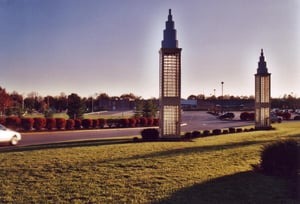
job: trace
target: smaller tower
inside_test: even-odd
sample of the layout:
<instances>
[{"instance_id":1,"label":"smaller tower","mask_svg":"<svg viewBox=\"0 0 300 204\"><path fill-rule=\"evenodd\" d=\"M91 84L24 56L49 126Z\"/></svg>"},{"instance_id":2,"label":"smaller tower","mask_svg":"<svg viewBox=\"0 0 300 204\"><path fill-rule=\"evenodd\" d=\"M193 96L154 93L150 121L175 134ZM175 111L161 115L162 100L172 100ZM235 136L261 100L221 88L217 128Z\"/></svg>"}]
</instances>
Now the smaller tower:
<instances>
[{"instance_id":1,"label":"smaller tower","mask_svg":"<svg viewBox=\"0 0 300 204\"><path fill-rule=\"evenodd\" d=\"M176 31L172 17L171 9L169 9L168 19L166 22L166 27L163 33L163 39L161 44L160 55L160 118L159 116L160 122L159 126L160 132L160 137L165 138L180 138L181 105L180 101L181 97L181 51L182 49L178 47L178 43L176 33Z\"/></svg>"},{"instance_id":2,"label":"smaller tower","mask_svg":"<svg viewBox=\"0 0 300 204\"><path fill-rule=\"evenodd\" d=\"M270 87L271 83L270 76L271 74L269 73L267 68L266 63L264 56L263 49L261 49L261 53L259 62L258 63L257 73L255 75L255 129L271 129L270 110L271 105L270 107L271 102L270 99L271 91Z\"/></svg>"}]
</instances>

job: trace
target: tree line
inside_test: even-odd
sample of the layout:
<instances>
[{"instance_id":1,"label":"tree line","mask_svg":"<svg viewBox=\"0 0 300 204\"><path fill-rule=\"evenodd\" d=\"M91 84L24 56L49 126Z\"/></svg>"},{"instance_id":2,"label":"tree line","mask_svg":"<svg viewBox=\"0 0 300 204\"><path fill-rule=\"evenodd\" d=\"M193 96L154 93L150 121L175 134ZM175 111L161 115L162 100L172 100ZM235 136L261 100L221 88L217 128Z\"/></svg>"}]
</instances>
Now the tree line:
<instances>
[{"instance_id":1,"label":"tree line","mask_svg":"<svg viewBox=\"0 0 300 204\"><path fill-rule=\"evenodd\" d=\"M81 118L84 113L91 112L118 110L135 110L135 117L155 117L158 107L159 102L157 98L145 99L132 93L127 94L123 94L120 96L110 96L106 93L97 94L93 97L80 97L78 94L74 93L67 95L63 93L57 96L41 96L36 92L32 92L24 96L16 92L8 93L4 88L0 87L0 116L7 116L16 115L21 116L27 113L35 113L33 112L43 113L46 117L50 117L54 113L60 113L64 112L68 114L70 118ZM207 101L211 101L215 102L227 100L228 101L254 101L254 96L229 96L231 95L218 96L212 95L208 97L202 94L198 95L190 95L187 100ZM300 109L300 99L291 94L287 94L280 98L272 98L272 108L289 109Z\"/></svg>"},{"instance_id":2,"label":"tree line","mask_svg":"<svg viewBox=\"0 0 300 204\"><path fill-rule=\"evenodd\" d=\"M131 93L127 94L123 94L120 96L110 96L105 93L101 93L93 97L81 97L75 93L68 95L62 93L58 96L50 96L50 95L43 97L34 91L25 96L20 94L15 91L11 93L6 92L4 88L0 87L0 116L7 116L16 115L20 117L26 114L39 113L43 113L47 117L51 117L55 113L67 113L71 119L82 118L84 113L103 111L120 110L135 110L135 116L138 117L148 117L146 118L155 117L157 110L158 104L156 99L151 99L145 100Z\"/></svg>"}]
</instances>

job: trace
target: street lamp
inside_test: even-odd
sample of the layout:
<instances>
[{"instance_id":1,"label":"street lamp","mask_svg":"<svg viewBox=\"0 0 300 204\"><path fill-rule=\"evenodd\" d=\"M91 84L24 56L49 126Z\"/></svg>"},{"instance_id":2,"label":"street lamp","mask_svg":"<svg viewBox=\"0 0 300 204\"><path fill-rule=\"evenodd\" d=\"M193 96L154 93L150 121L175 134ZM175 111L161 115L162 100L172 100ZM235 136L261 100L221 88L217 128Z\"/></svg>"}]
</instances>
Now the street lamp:
<instances>
[{"instance_id":1,"label":"street lamp","mask_svg":"<svg viewBox=\"0 0 300 204\"><path fill-rule=\"evenodd\" d=\"M223 87L224 83L222 80L221 85L222 98L221 101L221 111L223 114L223 104L224 106L223 99L224 99L223 96Z\"/></svg>"},{"instance_id":2,"label":"street lamp","mask_svg":"<svg viewBox=\"0 0 300 204\"><path fill-rule=\"evenodd\" d=\"M221 86L222 92L222 101L223 99L223 88L224 82L222 80L221 84L222 88Z\"/></svg>"}]
</instances>

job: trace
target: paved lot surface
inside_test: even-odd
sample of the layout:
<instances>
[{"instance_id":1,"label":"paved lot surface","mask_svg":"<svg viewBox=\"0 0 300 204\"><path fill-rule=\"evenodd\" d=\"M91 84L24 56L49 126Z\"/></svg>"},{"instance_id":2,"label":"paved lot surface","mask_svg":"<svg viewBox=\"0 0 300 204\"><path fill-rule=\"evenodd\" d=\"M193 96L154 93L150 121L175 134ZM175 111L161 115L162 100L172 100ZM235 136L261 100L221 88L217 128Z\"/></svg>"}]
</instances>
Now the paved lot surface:
<instances>
[{"instance_id":1,"label":"paved lot surface","mask_svg":"<svg viewBox=\"0 0 300 204\"><path fill-rule=\"evenodd\" d=\"M63 131L32 133L22 133L22 140L18 145L22 146L52 143L67 141L92 139L109 138L127 136L138 136L143 128L127 128L125 129L102 129L92 130L70 131ZM243 122L239 120L239 113L235 113L236 117L230 121L222 121L218 119L214 116L205 112L183 112L182 117L182 123L181 131L184 132L196 130L210 130L218 128L237 127L254 124L252 122ZM8 148L2 144L1 143L0 148Z\"/></svg>"}]
</instances>

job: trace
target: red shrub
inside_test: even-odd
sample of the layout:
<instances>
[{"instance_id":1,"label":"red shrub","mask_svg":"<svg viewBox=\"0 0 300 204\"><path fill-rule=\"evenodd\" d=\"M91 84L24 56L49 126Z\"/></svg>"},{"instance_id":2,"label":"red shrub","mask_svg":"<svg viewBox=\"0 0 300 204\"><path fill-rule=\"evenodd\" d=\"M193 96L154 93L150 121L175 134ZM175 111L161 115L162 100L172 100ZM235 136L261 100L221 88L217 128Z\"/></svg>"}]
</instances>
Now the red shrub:
<instances>
[{"instance_id":1,"label":"red shrub","mask_svg":"<svg viewBox=\"0 0 300 204\"><path fill-rule=\"evenodd\" d=\"M74 120L75 124L75 126L74 124L75 129L81 129L81 125L82 123L81 119L76 119Z\"/></svg>"},{"instance_id":2,"label":"red shrub","mask_svg":"<svg viewBox=\"0 0 300 204\"><path fill-rule=\"evenodd\" d=\"M135 126L140 126L141 124L141 119L139 118L135 118L136 122Z\"/></svg>"},{"instance_id":3,"label":"red shrub","mask_svg":"<svg viewBox=\"0 0 300 204\"><path fill-rule=\"evenodd\" d=\"M98 118L99 126L100 128L104 128L104 127L106 124L106 119L100 118L99 120Z\"/></svg>"},{"instance_id":4,"label":"red shrub","mask_svg":"<svg viewBox=\"0 0 300 204\"><path fill-rule=\"evenodd\" d=\"M148 119L144 117L143 117L141 118L140 119L140 125L143 126L148 126Z\"/></svg>"},{"instance_id":5,"label":"red shrub","mask_svg":"<svg viewBox=\"0 0 300 204\"><path fill-rule=\"evenodd\" d=\"M56 128L60 130L61 130L66 128L66 120L63 118L56 118Z\"/></svg>"},{"instance_id":6,"label":"red shrub","mask_svg":"<svg viewBox=\"0 0 300 204\"><path fill-rule=\"evenodd\" d=\"M46 119L44 118L34 118L34 125L33 125L36 130L41 130L46 127Z\"/></svg>"},{"instance_id":7,"label":"red shrub","mask_svg":"<svg viewBox=\"0 0 300 204\"><path fill-rule=\"evenodd\" d=\"M125 118L119 120L120 127L127 128L125 127L129 127L129 119Z\"/></svg>"},{"instance_id":8,"label":"red shrub","mask_svg":"<svg viewBox=\"0 0 300 204\"><path fill-rule=\"evenodd\" d=\"M148 118L148 122L147 125L149 126L153 126L154 122L154 119L152 118Z\"/></svg>"},{"instance_id":9,"label":"red shrub","mask_svg":"<svg viewBox=\"0 0 300 204\"><path fill-rule=\"evenodd\" d=\"M66 129L71 130L69 129L73 129L75 125L75 121L72 119L68 119L66 122Z\"/></svg>"},{"instance_id":10,"label":"red shrub","mask_svg":"<svg viewBox=\"0 0 300 204\"><path fill-rule=\"evenodd\" d=\"M27 131L32 129L33 128L34 120L33 118L22 118L21 121L21 126L24 130L28 130Z\"/></svg>"},{"instance_id":11,"label":"red shrub","mask_svg":"<svg viewBox=\"0 0 300 204\"><path fill-rule=\"evenodd\" d=\"M135 118L131 118L127 119L129 120L129 126L132 127L136 127L136 124L137 122Z\"/></svg>"},{"instance_id":12,"label":"red shrub","mask_svg":"<svg viewBox=\"0 0 300 204\"><path fill-rule=\"evenodd\" d=\"M16 117L8 117L5 122L6 126L12 129L16 129L20 127L21 123L21 122L20 118Z\"/></svg>"},{"instance_id":13,"label":"red shrub","mask_svg":"<svg viewBox=\"0 0 300 204\"><path fill-rule=\"evenodd\" d=\"M109 127L110 128L114 126L115 124L115 120L113 119L107 119L107 124Z\"/></svg>"},{"instance_id":14,"label":"red shrub","mask_svg":"<svg viewBox=\"0 0 300 204\"><path fill-rule=\"evenodd\" d=\"M0 124L5 125L5 118L2 118L1 116L0 120Z\"/></svg>"},{"instance_id":15,"label":"red shrub","mask_svg":"<svg viewBox=\"0 0 300 204\"><path fill-rule=\"evenodd\" d=\"M93 119L92 122L92 126L93 128L97 128L99 126L99 122L98 119Z\"/></svg>"},{"instance_id":16,"label":"red shrub","mask_svg":"<svg viewBox=\"0 0 300 204\"><path fill-rule=\"evenodd\" d=\"M90 129L88 128L92 127L92 120L90 119L83 119L81 123L84 129Z\"/></svg>"},{"instance_id":17,"label":"red shrub","mask_svg":"<svg viewBox=\"0 0 300 204\"><path fill-rule=\"evenodd\" d=\"M152 125L156 126L159 126L159 118L154 118L154 124Z\"/></svg>"},{"instance_id":18,"label":"red shrub","mask_svg":"<svg viewBox=\"0 0 300 204\"><path fill-rule=\"evenodd\" d=\"M54 130L52 129L56 128L56 119L54 118L47 118L46 121L46 128L49 130Z\"/></svg>"}]
</instances>

